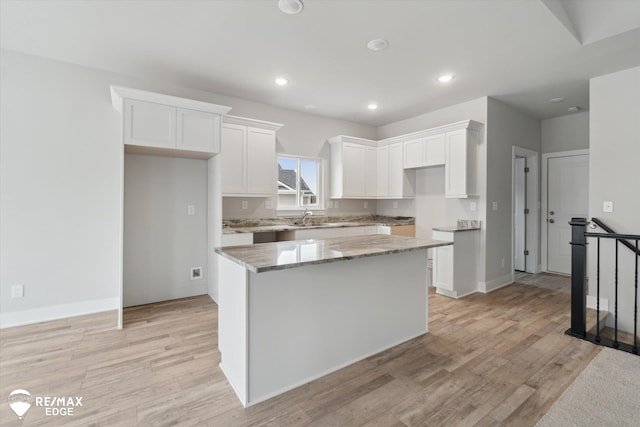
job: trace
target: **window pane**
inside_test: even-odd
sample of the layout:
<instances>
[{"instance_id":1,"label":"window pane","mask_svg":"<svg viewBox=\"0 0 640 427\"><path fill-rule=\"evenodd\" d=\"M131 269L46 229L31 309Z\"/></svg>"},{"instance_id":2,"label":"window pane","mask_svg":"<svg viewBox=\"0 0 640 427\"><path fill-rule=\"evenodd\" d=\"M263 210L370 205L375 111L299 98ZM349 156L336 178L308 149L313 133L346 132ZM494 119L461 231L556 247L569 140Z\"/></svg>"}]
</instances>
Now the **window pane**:
<instances>
[{"instance_id":1,"label":"window pane","mask_svg":"<svg viewBox=\"0 0 640 427\"><path fill-rule=\"evenodd\" d=\"M319 162L314 160L300 160L300 206L316 206L318 203L318 176Z\"/></svg>"}]
</instances>

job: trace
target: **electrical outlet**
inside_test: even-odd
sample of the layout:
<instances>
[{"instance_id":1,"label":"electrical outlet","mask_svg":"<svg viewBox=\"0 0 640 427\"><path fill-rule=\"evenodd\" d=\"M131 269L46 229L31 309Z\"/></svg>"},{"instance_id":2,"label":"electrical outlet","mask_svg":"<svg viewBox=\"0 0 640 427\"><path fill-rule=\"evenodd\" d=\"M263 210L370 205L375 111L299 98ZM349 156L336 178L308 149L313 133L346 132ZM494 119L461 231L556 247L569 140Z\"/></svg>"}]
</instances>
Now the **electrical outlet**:
<instances>
[{"instance_id":1,"label":"electrical outlet","mask_svg":"<svg viewBox=\"0 0 640 427\"><path fill-rule=\"evenodd\" d=\"M497 211L498 209L498 203L497 201L493 201L492 204L492 209L493 211Z\"/></svg>"},{"instance_id":2,"label":"electrical outlet","mask_svg":"<svg viewBox=\"0 0 640 427\"><path fill-rule=\"evenodd\" d=\"M604 201L603 204L603 212L611 213L614 211L613 202L614 201Z\"/></svg>"},{"instance_id":3,"label":"electrical outlet","mask_svg":"<svg viewBox=\"0 0 640 427\"><path fill-rule=\"evenodd\" d=\"M363 205L364 209L367 209L368 207L368 202L366 201L364 201Z\"/></svg>"},{"instance_id":4,"label":"electrical outlet","mask_svg":"<svg viewBox=\"0 0 640 427\"><path fill-rule=\"evenodd\" d=\"M193 205L188 205L187 208L187 214L191 216L195 215L195 206Z\"/></svg>"},{"instance_id":5,"label":"electrical outlet","mask_svg":"<svg viewBox=\"0 0 640 427\"><path fill-rule=\"evenodd\" d=\"M273 199L270 199L270 198L265 201L265 209L273 209Z\"/></svg>"},{"instance_id":6,"label":"electrical outlet","mask_svg":"<svg viewBox=\"0 0 640 427\"><path fill-rule=\"evenodd\" d=\"M477 206L476 202L472 202L474 201L470 202L470 211L477 211Z\"/></svg>"},{"instance_id":7,"label":"electrical outlet","mask_svg":"<svg viewBox=\"0 0 640 427\"><path fill-rule=\"evenodd\" d=\"M202 267L195 267L190 269L190 280L198 280L202 278Z\"/></svg>"},{"instance_id":8,"label":"electrical outlet","mask_svg":"<svg viewBox=\"0 0 640 427\"><path fill-rule=\"evenodd\" d=\"M504 268L505 264L505 260L503 257L501 260L501 268Z\"/></svg>"},{"instance_id":9,"label":"electrical outlet","mask_svg":"<svg viewBox=\"0 0 640 427\"><path fill-rule=\"evenodd\" d=\"M248 209L248 201L242 201L241 204L241 208L244 210Z\"/></svg>"},{"instance_id":10,"label":"electrical outlet","mask_svg":"<svg viewBox=\"0 0 640 427\"><path fill-rule=\"evenodd\" d=\"M12 285L11 290L11 298L20 298L24 297L24 285L22 284L15 284L17 285Z\"/></svg>"},{"instance_id":11,"label":"electrical outlet","mask_svg":"<svg viewBox=\"0 0 640 427\"><path fill-rule=\"evenodd\" d=\"M398 202L396 201L393 202L393 207L394 209L398 208Z\"/></svg>"}]
</instances>

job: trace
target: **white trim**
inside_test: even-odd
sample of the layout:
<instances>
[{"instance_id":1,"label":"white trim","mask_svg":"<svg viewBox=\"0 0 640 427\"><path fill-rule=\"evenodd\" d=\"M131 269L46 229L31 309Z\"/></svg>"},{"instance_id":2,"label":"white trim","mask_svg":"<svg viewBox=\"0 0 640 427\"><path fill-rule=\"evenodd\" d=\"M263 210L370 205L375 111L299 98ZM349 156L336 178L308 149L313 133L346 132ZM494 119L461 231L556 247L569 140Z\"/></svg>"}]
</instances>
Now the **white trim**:
<instances>
[{"instance_id":1,"label":"white trim","mask_svg":"<svg viewBox=\"0 0 640 427\"><path fill-rule=\"evenodd\" d=\"M251 127L256 127L264 129L276 131L285 125L279 123L271 122L260 120L237 116L229 115L224 115L222 118L222 124L233 124Z\"/></svg>"},{"instance_id":2,"label":"white trim","mask_svg":"<svg viewBox=\"0 0 640 427\"><path fill-rule=\"evenodd\" d=\"M120 299L116 297L65 304L20 311L0 313L0 329L37 323L103 312L112 310L116 312L119 308Z\"/></svg>"},{"instance_id":3,"label":"white trim","mask_svg":"<svg viewBox=\"0 0 640 427\"><path fill-rule=\"evenodd\" d=\"M118 111L122 113L123 101L124 98L141 100L156 103L169 105L182 108L208 112L223 115L227 114L231 109L231 107L200 101L152 92L145 91L136 89L111 85L110 89L113 107Z\"/></svg>"},{"instance_id":4,"label":"white trim","mask_svg":"<svg viewBox=\"0 0 640 427\"><path fill-rule=\"evenodd\" d=\"M539 271L548 272L547 263L548 244L547 233L547 223L545 219L546 215L543 213L548 211L548 160L551 158L576 156L581 155L589 155L589 149L580 149L576 150L550 153L542 153L542 164L541 167L542 171L541 182L541 199L540 222L540 228L541 244L540 251L541 255Z\"/></svg>"},{"instance_id":5,"label":"white trim","mask_svg":"<svg viewBox=\"0 0 640 427\"><path fill-rule=\"evenodd\" d=\"M509 285L513 283L513 273L511 273L486 282L482 281L478 282L478 291L484 293L488 293Z\"/></svg>"},{"instance_id":6,"label":"white trim","mask_svg":"<svg viewBox=\"0 0 640 427\"><path fill-rule=\"evenodd\" d=\"M529 173L526 176L526 186L527 190L526 201L530 214L526 217L526 226L527 234L532 234L537 237L532 241L526 238L526 249L530 251L526 258L526 267L525 271L529 273L536 273L539 262L538 257L540 220L539 187L539 153L535 151L513 145L512 148L512 175L511 218L511 259L512 283L514 279L514 266L515 238L513 233L514 227L515 201L515 162L516 156L525 157L528 162ZM532 233L528 232L533 229Z\"/></svg>"},{"instance_id":7,"label":"white trim","mask_svg":"<svg viewBox=\"0 0 640 427\"><path fill-rule=\"evenodd\" d=\"M401 135L384 139L378 141L369 139L342 135L338 135L327 139L330 145L343 142L348 142L371 146L384 146L399 142L404 142L410 140L421 138L462 129L480 130L484 125L481 123L471 120L466 120L457 122Z\"/></svg>"},{"instance_id":8,"label":"white trim","mask_svg":"<svg viewBox=\"0 0 640 427\"><path fill-rule=\"evenodd\" d=\"M592 309L596 310L596 305L597 299L595 296L587 295L586 302L586 307ZM609 312L609 303L608 299L604 298L600 298L600 311L604 311Z\"/></svg>"}]
</instances>

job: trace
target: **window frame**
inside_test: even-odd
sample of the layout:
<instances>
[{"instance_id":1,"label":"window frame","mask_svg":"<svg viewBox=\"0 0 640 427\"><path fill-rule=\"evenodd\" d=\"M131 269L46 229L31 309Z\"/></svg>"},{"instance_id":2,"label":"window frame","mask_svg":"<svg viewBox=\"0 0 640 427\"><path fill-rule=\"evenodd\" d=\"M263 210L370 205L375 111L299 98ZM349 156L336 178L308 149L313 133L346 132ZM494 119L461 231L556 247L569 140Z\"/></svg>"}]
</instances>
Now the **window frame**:
<instances>
[{"instance_id":1,"label":"window frame","mask_svg":"<svg viewBox=\"0 0 640 427\"><path fill-rule=\"evenodd\" d=\"M321 214L325 211L324 179L325 171L325 159L320 157L304 156L286 153L276 153L276 169L279 164L278 159L282 157L289 159L296 160L297 164L296 168L298 180L296 191L296 209L280 209L278 201L279 190L277 188L276 192L275 209L278 216L285 216L295 214L300 214L307 210L313 211L314 213ZM316 195L318 199L318 204L315 206L300 206L300 185L299 181L300 177L300 162L305 160L308 161L314 161L318 162L318 194Z\"/></svg>"}]
</instances>

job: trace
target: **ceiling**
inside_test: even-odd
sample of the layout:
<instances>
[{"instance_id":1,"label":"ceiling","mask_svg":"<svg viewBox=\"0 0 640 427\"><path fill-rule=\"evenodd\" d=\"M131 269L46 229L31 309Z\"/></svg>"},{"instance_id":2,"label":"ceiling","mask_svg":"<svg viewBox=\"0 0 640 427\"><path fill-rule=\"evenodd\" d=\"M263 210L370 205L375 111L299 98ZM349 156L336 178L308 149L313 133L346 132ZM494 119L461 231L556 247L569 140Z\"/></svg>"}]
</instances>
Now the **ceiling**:
<instances>
[{"instance_id":1,"label":"ceiling","mask_svg":"<svg viewBox=\"0 0 640 427\"><path fill-rule=\"evenodd\" d=\"M493 96L539 119L565 115L570 105L588 109L588 78L640 65L640 0L457 0L305 0L303 13L288 16L278 9L277 0L153 1L23 1L1 0L0 5L0 47L6 49L115 72L261 102L311 113L378 126L484 96ZM367 41L380 37L389 41L388 49L376 52L366 49ZM446 85L437 81L438 76L447 72L455 74L454 80ZM273 84L277 75L287 77L291 83L282 88ZM373 100L381 106L373 112L365 107ZM565 102L550 104L549 98L565 97Z\"/></svg>"}]
</instances>

